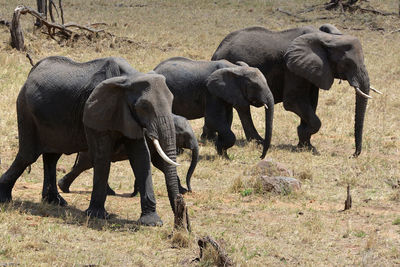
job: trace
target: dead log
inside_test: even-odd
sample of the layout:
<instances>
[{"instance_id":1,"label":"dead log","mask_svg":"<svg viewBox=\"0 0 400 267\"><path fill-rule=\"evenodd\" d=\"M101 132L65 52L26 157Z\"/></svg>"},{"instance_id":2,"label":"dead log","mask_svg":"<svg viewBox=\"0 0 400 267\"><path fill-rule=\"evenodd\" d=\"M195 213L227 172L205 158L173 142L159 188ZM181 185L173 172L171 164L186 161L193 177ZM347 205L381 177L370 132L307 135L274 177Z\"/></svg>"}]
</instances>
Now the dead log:
<instances>
[{"instance_id":1,"label":"dead log","mask_svg":"<svg viewBox=\"0 0 400 267\"><path fill-rule=\"evenodd\" d=\"M216 263L215 264L220 267L223 267L234 266L234 265L233 261L229 258L227 253L225 251L212 237L208 236L201 238L198 240L198 244L200 249L200 254L198 260L200 261L203 256L203 250L207 248L208 245L211 245L218 255L218 259Z\"/></svg>"},{"instance_id":2,"label":"dead log","mask_svg":"<svg viewBox=\"0 0 400 267\"><path fill-rule=\"evenodd\" d=\"M17 49L17 50L21 51L25 49L24 43L24 39L23 34L20 23L20 17L24 10L24 6L17 6L14 11L10 29L11 37L11 45L12 47Z\"/></svg>"},{"instance_id":3,"label":"dead log","mask_svg":"<svg viewBox=\"0 0 400 267\"><path fill-rule=\"evenodd\" d=\"M175 213L174 224L174 228L178 230L184 229L189 232L191 232L191 227L189 218L187 210L186 204L182 195L178 194L175 200Z\"/></svg>"}]
</instances>

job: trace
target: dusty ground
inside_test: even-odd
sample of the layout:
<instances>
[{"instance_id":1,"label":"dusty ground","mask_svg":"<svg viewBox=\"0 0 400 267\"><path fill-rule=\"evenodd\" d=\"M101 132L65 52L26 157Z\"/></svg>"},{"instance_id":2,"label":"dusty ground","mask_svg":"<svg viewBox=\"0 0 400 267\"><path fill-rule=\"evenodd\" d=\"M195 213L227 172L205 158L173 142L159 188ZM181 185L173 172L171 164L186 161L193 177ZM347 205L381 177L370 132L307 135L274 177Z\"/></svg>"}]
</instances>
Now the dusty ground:
<instances>
[{"instance_id":1,"label":"dusty ground","mask_svg":"<svg viewBox=\"0 0 400 267\"><path fill-rule=\"evenodd\" d=\"M323 0L291 1L272 0L268 1L126 1L70 1L63 1L66 20L80 23L107 22L106 30L116 36L100 34L89 39L83 36L75 42L70 41L58 43L33 28L33 18L28 16L22 17L27 48L35 62L44 57L52 55L63 55L81 61L108 56L122 56L140 71L149 71L161 61L172 56L184 56L196 59L209 59L221 40L231 31L253 25L261 25L273 30L281 30L303 25L320 25L329 21L345 33L355 35L361 40L372 85L384 92L382 96L377 95L369 102L364 131L363 151L359 159L349 158L354 149L353 127L354 91L346 82L335 83L331 90L320 92L318 114L322 122L321 130L311 139L322 155L315 156L308 152L292 152L291 148L297 143L296 127L299 121L295 115L284 110L281 104L276 105L272 147L266 156L284 164L294 171L294 176L302 181L302 191L286 195L260 194L253 187L255 176L248 171L258 162L262 150L253 143L247 143L236 113L233 128L238 140L237 145L228 151L231 160L220 159L211 143L201 144L201 160L192 180L193 193L186 195L193 231L192 235L182 237L180 241L188 241L188 247L178 248L168 236L172 232L173 218L166 193L163 175L157 170L152 171L159 213L165 224L162 228L137 227L134 222L140 215L139 198L127 198L124 194L132 191L133 175L126 161L113 164L109 182L120 195L107 198L106 209L114 215L111 220L88 220L82 214L89 204L92 171L86 171L72 187L72 194L62 194L69 203L67 209L42 204L40 200L43 174L41 160L32 165L31 173L25 172L14 187L12 204L0 204L0 264L41 265L111 265L162 266L191 265L190 261L198 256L197 238L207 234L222 240L230 257L240 266L293 265L346 265L389 266L400 265L400 206L399 171L400 98L397 91L400 86L400 31L399 17L356 13L351 15L317 10L300 15L312 21L304 22L276 11L278 7L294 13L314 4L328 2ZM0 25L0 173L7 171L18 149L15 99L31 68L24 54L10 48L8 28ZM377 9L397 13L398 4L396 0L386 1L371 0L368 4ZM0 0L0 16L11 20L13 10L21 1ZM72 155L62 157L59 163L59 179L72 167L74 159ZM352 187L353 208L345 212L338 212L343 209L347 183ZM253 109L256 125L262 135L264 115L261 110ZM179 171L183 177L189 164L190 154L186 153L177 159L182 165ZM202 120L190 121L198 137L201 132ZM213 261L209 259L192 265L211 266ZM30 0L23 3L34 7L36 1Z\"/></svg>"}]
</instances>

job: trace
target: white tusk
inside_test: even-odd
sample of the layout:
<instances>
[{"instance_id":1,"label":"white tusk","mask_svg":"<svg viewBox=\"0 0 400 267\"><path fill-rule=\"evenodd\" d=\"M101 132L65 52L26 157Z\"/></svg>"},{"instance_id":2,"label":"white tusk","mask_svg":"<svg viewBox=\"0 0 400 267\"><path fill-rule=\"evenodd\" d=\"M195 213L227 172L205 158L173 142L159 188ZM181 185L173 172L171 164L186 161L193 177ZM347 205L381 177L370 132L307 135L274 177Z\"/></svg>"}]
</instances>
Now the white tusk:
<instances>
[{"instance_id":1,"label":"white tusk","mask_svg":"<svg viewBox=\"0 0 400 267\"><path fill-rule=\"evenodd\" d=\"M264 106L267 110L268 108L267 104L264 104Z\"/></svg>"},{"instance_id":2,"label":"white tusk","mask_svg":"<svg viewBox=\"0 0 400 267\"><path fill-rule=\"evenodd\" d=\"M158 140L156 139L154 139L152 140L156 149L158 153L166 162L175 166L178 166L181 165L173 161L165 154L160 145Z\"/></svg>"},{"instance_id":3,"label":"white tusk","mask_svg":"<svg viewBox=\"0 0 400 267\"><path fill-rule=\"evenodd\" d=\"M362 96L366 98L370 98L371 100L372 97L364 93L357 87L355 87L357 93Z\"/></svg>"},{"instance_id":4,"label":"white tusk","mask_svg":"<svg viewBox=\"0 0 400 267\"><path fill-rule=\"evenodd\" d=\"M382 96L383 93L375 88L371 86L370 89L376 93L381 94Z\"/></svg>"}]
</instances>

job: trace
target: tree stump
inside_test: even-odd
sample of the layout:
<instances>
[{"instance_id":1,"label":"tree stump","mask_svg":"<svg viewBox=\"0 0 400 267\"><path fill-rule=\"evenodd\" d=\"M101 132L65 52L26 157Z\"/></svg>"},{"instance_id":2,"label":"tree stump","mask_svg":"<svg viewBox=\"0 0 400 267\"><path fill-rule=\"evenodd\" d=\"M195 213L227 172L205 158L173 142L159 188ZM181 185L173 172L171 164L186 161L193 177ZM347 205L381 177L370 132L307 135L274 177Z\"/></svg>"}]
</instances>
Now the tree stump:
<instances>
[{"instance_id":1,"label":"tree stump","mask_svg":"<svg viewBox=\"0 0 400 267\"><path fill-rule=\"evenodd\" d=\"M184 229L189 232L191 232L191 227L189 218L187 210L186 204L182 195L178 194L175 200L175 211L174 228L178 230Z\"/></svg>"},{"instance_id":2,"label":"tree stump","mask_svg":"<svg viewBox=\"0 0 400 267\"><path fill-rule=\"evenodd\" d=\"M25 50L23 33L20 24L20 20L21 12L24 8L24 6L17 6L14 11L10 29L11 37L11 46L16 49L20 51Z\"/></svg>"}]
</instances>

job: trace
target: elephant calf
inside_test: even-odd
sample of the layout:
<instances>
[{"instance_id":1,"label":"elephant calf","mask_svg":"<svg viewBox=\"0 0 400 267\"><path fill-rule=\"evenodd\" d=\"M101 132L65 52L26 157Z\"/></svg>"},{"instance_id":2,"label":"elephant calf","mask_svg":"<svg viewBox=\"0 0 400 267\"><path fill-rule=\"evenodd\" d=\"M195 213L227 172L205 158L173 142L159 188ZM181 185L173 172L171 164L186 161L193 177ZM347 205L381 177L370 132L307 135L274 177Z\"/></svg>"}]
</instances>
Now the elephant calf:
<instances>
[{"instance_id":1,"label":"elephant calf","mask_svg":"<svg viewBox=\"0 0 400 267\"><path fill-rule=\"evenodd\" d=\"M222 155L226 150L234 145L236 138L231 130L232 118L232 107L238 110L246 108L250 105L257 107L265 106L266 121L265 122L265 137L263 148L262 158L264 157L269 147L271 139L274 107L274 99L266 80L262 73L256 68L249 67L246 63L242 62L237 65L233 64L226 60L212 61L196 61L181 57L174 57L160 63L154 70L157 73L165 76L167 85L174 96L172 109L174 113L185 117L190 120L205 117L205 127L210 133L218 132L218 137L216 143L218 154Z\"/></svg>"},{"instance_id":2,"label":"elephant calf","mask_svg":"<svg viewBox=\"0 0 400 267\"><path fill-rule=\"evenodd\" d=\"M176 145L177 149L190 149L192 152L192 159L186 177L187 190L180 185L179 176L178 179L178 184L180 193L184 193L188 190L191 191L191 177L196 167L198 161L199 151L198 143L193 131L188 121L184 117L173 115L173 119L175 127L176 139ZM91 163L89 154L85 152L78 153L76 161L71 171L58 181L59 188L65 193L70 193L69 189L74 180L84 171L93 167L92 163ZM157 152L155 147L149 138L146 138L151 157L151 160L154 166L160 170L166 175L166 170L164 161ZM112 157L112 162L120 161L128 159L124 146L118 146ZM133 191L132 196L136 196L138 192L138 185L135 179L134 193ZM108 195L115 195L115 192L108 186L107 191Z\"/></svg>"}]
</instances>

